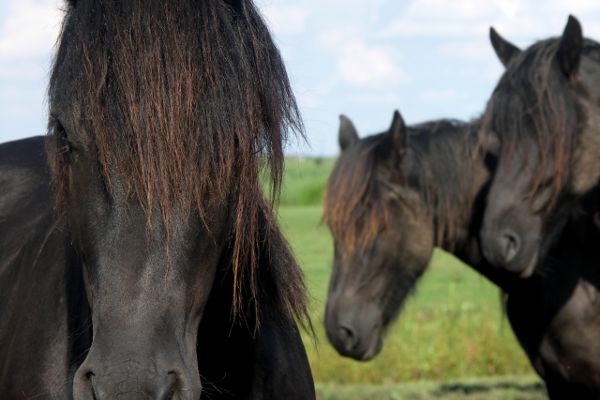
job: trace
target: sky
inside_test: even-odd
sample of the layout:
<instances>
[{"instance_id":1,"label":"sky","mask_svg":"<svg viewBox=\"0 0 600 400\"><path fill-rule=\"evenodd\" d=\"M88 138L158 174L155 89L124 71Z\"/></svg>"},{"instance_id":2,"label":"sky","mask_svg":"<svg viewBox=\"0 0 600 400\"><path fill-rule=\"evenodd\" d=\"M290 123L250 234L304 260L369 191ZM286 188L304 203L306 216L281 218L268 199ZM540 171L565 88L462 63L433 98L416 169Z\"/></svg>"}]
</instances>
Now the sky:
<instances>
[{"instance_id":1,"label":"sky","mask_svg":"<svg viewBox=\"0 0 600 400\"><path fill-rule=\"evenodd\" d=\"M307 142L295 140L287 146L287 154L327 156L338 153L337 134L340 113L344 113L353 120L361 136L381 131L390 126L393 110L398 109L409 124L440 118L472 119L481 113L502 71L488 39L489 26L494 26L506 39L523 48L538 40L561 34L569 14L575 15L582 23L585 36L600 40L600 0L263 0L254 0L266 19L281 51L305 122ZM0 142L46 133L47 112L46 90L50 64L62 16L63 0L0 0Z\"/></svg>"}]
</instances>

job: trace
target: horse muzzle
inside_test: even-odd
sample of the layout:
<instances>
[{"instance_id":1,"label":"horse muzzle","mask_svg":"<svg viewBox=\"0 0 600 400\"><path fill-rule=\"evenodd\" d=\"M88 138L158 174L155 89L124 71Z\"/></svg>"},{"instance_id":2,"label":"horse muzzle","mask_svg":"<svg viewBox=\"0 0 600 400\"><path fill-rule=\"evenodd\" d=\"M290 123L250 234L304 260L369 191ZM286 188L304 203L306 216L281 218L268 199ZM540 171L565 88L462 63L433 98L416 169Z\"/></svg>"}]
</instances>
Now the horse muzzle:
<instances>
[{"instance_id":1,"label":"horse muzzle","mask_svg":"<svg viewBox=\"0 0 600 400\"><path fill-rule=\"evenodd\" d=\"M351 305L345 306L330 307L327 312L326 319L326 331L328 339L340 355L362 361L368 361L378 355L382 348L383 344L382 334L383 328L381 313L379 309L373 304L362 304L353 308Z\"/></svg>"}]
</instances>

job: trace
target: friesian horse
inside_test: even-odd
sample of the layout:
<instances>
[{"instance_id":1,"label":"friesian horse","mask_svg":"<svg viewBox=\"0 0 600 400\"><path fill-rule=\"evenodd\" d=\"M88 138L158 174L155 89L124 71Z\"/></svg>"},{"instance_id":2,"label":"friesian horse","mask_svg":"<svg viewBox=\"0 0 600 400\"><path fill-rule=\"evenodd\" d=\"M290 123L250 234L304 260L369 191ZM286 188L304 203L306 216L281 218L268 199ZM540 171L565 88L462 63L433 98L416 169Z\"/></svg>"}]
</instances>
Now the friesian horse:
<instances>
[{"instance_id":1,"label":"friesian horse","mask_svg":"<svg viewBox=\"0 0 600 400\"><path fill-rule=\"evenodd\" d=\"M493 46L506 69L494 91L483 117L483 129L498 139L494 151L498 158L498 165L488 198L481 234L484 254L490 263L525 277L530 276L538 262L561 235L562 229L571 216L580 212L581 206L580 199L598 184L600 175L600 44L592 40L583 38L581 25L571 15L561 37L541 41L522 51L498 35L492 28L490 32Z\"/></svg>"},{"instance_id":2,"label":"friesian horse","mask_svg":"<svg viewBox=\"0 0 600 400\"><path fill-rule=\"evenodd\" d=\"M485 150L496 140L480 129L480 120L469 123L444 120L406 127L396 111L391 128L386 132L360 139L350 120L342 116L339 135L342 152L332 172L327 186L324 219L334 236L335 252L326 310L326 329L329 340L340 354L359 360L370 360L382 350L384 333L399 313L406 298L413 290L430 262L434 244L451 252L499 287L506 295L506 311L513 330L535 369L545 382L551 399L597 399L600 395L600 349L596 335L600 330L600 302L600 271L595 262L600 254L600 233L590 219L591 206L598 198L587 198L582 212L566 224L562 237L550 251L548 258L539 269L546 271L527 280L489 264L481 253L479 236L489 187L496 163L495 155Z\"/></svg>"},{"instance_id":3,"label":"friesian horse","mask_svg":"<svg viewBox=\"0 0 600 400\"><path fill-rule=\"evenodd\" d=\"M308 319L302 274L277 226L271 203L266 200L258 179L262 167L270 169L273 195L278 192L283 162L282 146L289 131L302 132L301 121L281 57L252 1L70 0L67 7L49 84L50 121L45 147L41 138L9 143L0 147L0 236L0 389L3 399L155 399L182 400L203 398L238 399L315 398L312 378L296 323Z\"/></svg>"}]
</instances>

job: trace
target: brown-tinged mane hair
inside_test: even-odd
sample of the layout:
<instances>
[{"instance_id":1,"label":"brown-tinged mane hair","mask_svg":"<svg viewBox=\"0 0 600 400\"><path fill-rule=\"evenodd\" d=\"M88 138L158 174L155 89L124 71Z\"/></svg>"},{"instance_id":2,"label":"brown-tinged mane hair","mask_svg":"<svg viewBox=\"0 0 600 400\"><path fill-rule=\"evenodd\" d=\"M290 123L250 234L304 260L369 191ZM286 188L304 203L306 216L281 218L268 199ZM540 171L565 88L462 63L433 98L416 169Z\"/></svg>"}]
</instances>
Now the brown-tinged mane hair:
<instances>
[{"instance_id":1,"label":"brown-tinged mane hair","mask_svg":"<svg viewBox=\"0 0 600 400\"><path fill-rule=\"evenodd\" d=\"M532 200L543 187L552 187L552 194L549 203L554 203L569 179L572 153L576 144L577 135L582 129L580 112L571 89L568 85L568 79L561 71L556 54L561 40L555 38L536 43L517 56L511 61L493 93L483 118L484 129L492 131L500 140L502 155L510 162L513 153L527 145L528 160L535 162L528 165L533 178L530 195ZM596 42L585 39L583 53L597 52L600 48ZM553 171L551 181L548 183L548 174L543 171Z\"/></svg>"},{"instance_id":2,"label":"brown-tinged mane hair","mask_svg":"<svg viewBox=\"0 0 600 400\"><path fill-rule=\"evenodd\" d=\"M390 161L390 157L395 157L387 133L367 137L346 150L339 158L329 179L325 197L324 221L330 228L335 238L344 243L350 253L371 244L381 230L394 221L390 221L390 197L402 202L403 188L410 188L416 191L423 200L423 209L434 218L436 244L451 247L456 239L460 226L472 211L470 207L473 181L471 177L474 163L480 150L478 133L479 121L469 123L453 120L438 120L408 127L408 148L405 155L407 159L399 165Z\"/></svg>"},{"instance_id":3,"label":"brown-tinged mane hair","mask_svg":"<svg viewBox=\"0 0 600 400\"><path fill-rule=\"evenodd\" d=\"M279 233L270 204L265 202L259 181L259 171L265 166L269 171L273 197L279 192L283 167L283 145L290 130L302 134L302 123L280 54L261 16L251 1L199 0L80 0L67 6L49 85L50 121L48 151L61 210L67 189L66 155L56 125L61 124L69 132L70 140L81 143L97 155L99 167L109 191L114 175L126 184L130 196L141 204L151 225L154 219L161 217L169 233L174 207L197 214L209 229L210 211L215 205L228 204L233 225L231 231L234 290L233 307L237 314L248 295L258 308L257 270L261 246ZM298 317L307 315L301 272L290 254L286 271L276 271L289 281L277 280L285 308ZM285 291L283 284L294 289Z\"/></svg>"},{"instance_id":4,"label":"brown-tinged mane hair","mask_svg":"<svg viewBox=\"0 0 600 400\"><path fill-rule=\"evenodd\" d=\"M360 250L373 241L379 231L388 224L389 210L381 192L381 188L375 180L376 170L378 163L377 153L386 137L382 134L367 138L349 148L339 157L329 178L325 194L323 220L329 227L334 237L345 245L348 251Z\"/></svg>"}]
</instances>

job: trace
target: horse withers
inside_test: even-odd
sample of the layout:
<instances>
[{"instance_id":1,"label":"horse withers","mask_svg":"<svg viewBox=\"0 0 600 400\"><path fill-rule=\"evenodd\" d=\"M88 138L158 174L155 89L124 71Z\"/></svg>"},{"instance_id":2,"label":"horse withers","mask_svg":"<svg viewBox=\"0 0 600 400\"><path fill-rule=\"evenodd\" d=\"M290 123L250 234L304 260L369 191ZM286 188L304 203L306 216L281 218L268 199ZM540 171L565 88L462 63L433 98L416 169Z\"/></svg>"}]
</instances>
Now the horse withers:
<instances>
[{"instance_id":1,"label":"horse withers","mask_svg":"<svg viewBox=\"0 0 600 400\"><path fill-rule=\"evenodd\" d=\"M583 38L580 24L574 17L570 17L561 37L541 41L522 51L491 30L492 43L506 70L495 89L483 117L483 129L491 132L497 140L493 150L498 159L498 165L488 198L483 226L481 233L483 250L490 263L524 277L529 277L556 240L569 217L580 212L580 199L598 184L600 176L600 46L596 41Z\"/></svg>"}]
</instances>

